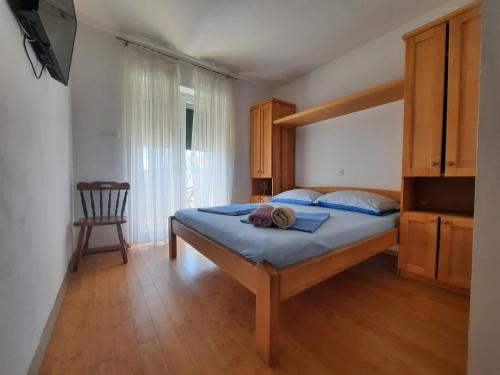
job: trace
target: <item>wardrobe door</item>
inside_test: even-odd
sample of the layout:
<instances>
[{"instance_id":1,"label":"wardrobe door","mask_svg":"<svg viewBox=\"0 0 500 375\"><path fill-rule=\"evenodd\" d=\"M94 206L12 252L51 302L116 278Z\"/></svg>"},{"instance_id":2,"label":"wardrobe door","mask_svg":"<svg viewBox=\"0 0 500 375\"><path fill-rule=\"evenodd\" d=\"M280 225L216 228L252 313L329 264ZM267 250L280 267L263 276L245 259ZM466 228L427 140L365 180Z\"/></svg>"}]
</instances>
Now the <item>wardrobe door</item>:
<instances>
[{"instance_id":1,"label":"wardrobe door","mask_svg":"<svg viewBox=\"0 0 500 375\"><path fill-rule=\"evenodd\" d=\"M261 177L262 163L261 164L262 148L262 134L261 115L261 111L260 106L251 110L251 175L252 178L257 178Z\"/></svg>"},{"instance_id":2,"label":"wardrobe door","mask_svg":"<svg viewBox=\"0 0 500 375\"><path fill-rule=\"evenodd\" d=\"M475 176L476 168L476 159L479 91L480 59L480 43L481 21L480 6L450 19L449 34L448 90L447 103L446 163L445 176Z\"/></svg>"},{"instance_id":3,"label":"wardrobe door","mask_svg":"<svg viewBox=\"0 0 500 375\"><path fill-rule=\"evenodd\" d=\"M273 126L273 104L274 103L270 102L261 106L261 147L261 175L258 177L272 178L272 146L273 132L272 134Z\"/></svg>"},{"instance_id":4,"label":"wardrobe door","mask_svg":"<svg viewBox=\"0 0 500 375\"><path fill-rule=\"evenodd\" d=\"M464 289L470 289L472 261L473 218L449 217L442 217L441 224L439 259L438 280Z\"/></svg>"},{"instance_id":5,"label":"wardrobe door","mask_svg":"<svg viewBox=\"0 0 500 375\"><path fill-rule=\"evenodd\" d=\"M398 260L398 268L411 273L431 279L435 279L436 271L438 236L438 217L434 215L418 213L406 212L401 216L400 231L400 252Z\"/></svg>"},{"instance_id":6,"label":"wardrobe door","mask_svg":"<svg viewBox=\"0 0 500 375\"><path fill-rule=\"evenodd\" d=\"M446 24L441 24L406 40L405 105L405 114L403 172L405 176L441 176L441 164L445 86Z\"/></svg>"}]
</instances>

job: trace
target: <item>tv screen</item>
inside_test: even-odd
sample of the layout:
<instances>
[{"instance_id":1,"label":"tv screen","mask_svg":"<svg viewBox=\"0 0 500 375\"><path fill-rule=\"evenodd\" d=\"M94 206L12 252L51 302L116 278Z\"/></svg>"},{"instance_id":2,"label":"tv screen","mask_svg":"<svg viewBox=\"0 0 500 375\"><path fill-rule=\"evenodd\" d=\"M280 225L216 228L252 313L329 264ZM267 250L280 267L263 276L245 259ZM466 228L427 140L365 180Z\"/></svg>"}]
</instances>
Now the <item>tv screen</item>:
<instances>
[{"instance_id":1,"label":"tv screen","mask_svg":"<svg viewBox=\"0 0 500 375\"><path fill-rule=\"evenodd\" d=\"M66 85L68 84L70 70L77 23L74 7L73 0L16 0L17 13L24 30L28 34L31 43L41 63L45 65L52 77Z\"/></svg>"}]
</instances>

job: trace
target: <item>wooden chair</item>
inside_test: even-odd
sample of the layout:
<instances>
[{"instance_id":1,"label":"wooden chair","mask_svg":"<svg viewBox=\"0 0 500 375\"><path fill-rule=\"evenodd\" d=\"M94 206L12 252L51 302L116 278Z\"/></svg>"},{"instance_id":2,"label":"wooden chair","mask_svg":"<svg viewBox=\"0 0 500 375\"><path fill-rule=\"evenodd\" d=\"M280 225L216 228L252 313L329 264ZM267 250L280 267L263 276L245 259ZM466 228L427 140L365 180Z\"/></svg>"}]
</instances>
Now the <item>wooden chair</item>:
<instances>
[{"instance_id":1,"label":"wooden chair","mask_svg":"<svg viewBox=\"0 0 500 375\"><path fill-rule=\"evenodd\" d=\"M81 182L76 185L80 195L82 207L85 217L75 221L73 225L80 228L78 239L78 243L73 262L73 271L76 272L81 258L87 254L92 254L113 251L121 251L123 262L127 264L127 250L129 246L123 237L122 224L126 223L127 219L124 215L127 198L130 187L130 183L102 182ZM117 229L119 244L105 247L93 248L89 248L89 242L93 226L106 226L108 225L115 225ZM90 201L91 215L90 217L85 194L87 190ZM95 198L99 200L99 211L96 212ZM122 202L120 202L121 192L124 191ZM113 191L116 191L114 202L113 201ZM93 196L95 191L96 197Z\"/></svg>"}]
</instances>

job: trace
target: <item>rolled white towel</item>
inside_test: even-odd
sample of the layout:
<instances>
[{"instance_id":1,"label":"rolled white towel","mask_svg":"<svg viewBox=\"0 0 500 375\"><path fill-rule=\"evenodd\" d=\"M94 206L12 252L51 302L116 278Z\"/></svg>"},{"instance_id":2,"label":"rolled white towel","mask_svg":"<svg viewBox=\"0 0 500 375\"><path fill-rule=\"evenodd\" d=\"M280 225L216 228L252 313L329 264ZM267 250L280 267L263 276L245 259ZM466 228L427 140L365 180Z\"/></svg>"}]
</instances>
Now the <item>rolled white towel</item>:
<instances>
[{"instance_id":1,"label":"rolled white towel","mask_svg":"<svg viewBox=\"0 0 500 375\"><path fill-rule=\"evenodd\" d=\"M283 229L287 229L293 226L296 220L295 212L292 208L284 206L279 206L281 207L274 208L271 213L271 217L273 222L278 228Z\"/></svg>"}]
</instances>

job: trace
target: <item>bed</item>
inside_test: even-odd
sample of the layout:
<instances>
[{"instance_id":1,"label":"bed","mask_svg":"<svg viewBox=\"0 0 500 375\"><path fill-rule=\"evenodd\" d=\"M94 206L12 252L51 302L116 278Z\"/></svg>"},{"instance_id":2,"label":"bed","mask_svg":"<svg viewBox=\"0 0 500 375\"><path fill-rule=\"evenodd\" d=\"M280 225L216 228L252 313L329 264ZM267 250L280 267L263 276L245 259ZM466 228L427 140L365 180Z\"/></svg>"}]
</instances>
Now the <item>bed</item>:
<instances>
[{"instance_id":1,"label":"bed","mask_svg":"<svg viewBox=\"0 0 500 375\"><path fill-rule=\"evenodd\" d=\"M277 362L278 346L279 307L281 301L285 300L326 279L381 252L398 243L399 213L381 217L314 206L300 206L280 203L275 205L287 205L299 212L329 212L331 217L314 233L307 233L269 228L257 228L240 222L241 217L217 215L192 209L181 210L170 218L169 233L169 255L172 260L177 256L176 237L180 237L216 264L235 279L256 295L256 345L257 353L268 366ZM375 192L399 201L400 193L395 191L367 189L355 189ZM353 188L309 188L323 193L341 190L353 190Z\"/></svg>"}]
</instances>

